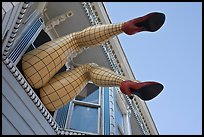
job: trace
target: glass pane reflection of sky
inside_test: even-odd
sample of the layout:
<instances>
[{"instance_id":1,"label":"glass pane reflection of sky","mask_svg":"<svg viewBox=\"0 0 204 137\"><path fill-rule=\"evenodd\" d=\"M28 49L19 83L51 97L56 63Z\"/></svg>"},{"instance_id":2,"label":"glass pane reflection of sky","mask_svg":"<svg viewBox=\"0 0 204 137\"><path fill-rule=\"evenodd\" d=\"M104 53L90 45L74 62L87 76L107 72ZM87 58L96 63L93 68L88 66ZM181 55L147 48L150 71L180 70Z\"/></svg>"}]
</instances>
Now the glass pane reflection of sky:
<instances>
[{"instance_id":1,"label":"glass pane reflection of sky","mask_svg":"<svg viewBox=\"0 0 204 137\"><path fill-rule=\"evenodd\" d=\"M97 133L98 125L98 109L96 108L92 108L83 106L75 105L73 112L72 118L71 121L70 129L83 131L88 132Z\"/></svg>"}]
</instances>

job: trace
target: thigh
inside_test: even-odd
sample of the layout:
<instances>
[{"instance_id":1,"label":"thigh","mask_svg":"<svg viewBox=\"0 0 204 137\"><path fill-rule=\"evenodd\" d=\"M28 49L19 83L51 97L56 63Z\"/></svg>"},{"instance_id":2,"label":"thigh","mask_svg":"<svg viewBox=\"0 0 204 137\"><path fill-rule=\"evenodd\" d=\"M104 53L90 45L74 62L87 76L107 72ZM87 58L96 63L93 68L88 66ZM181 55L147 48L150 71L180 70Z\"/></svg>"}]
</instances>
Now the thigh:
<instances>
[{"instance_id":1,"label":"thigh","mask_svg":"<svg viewBox=\"0 0 204 137\"><path fill-rule=\"evenodd\" d=\"M65 105L70 101L76 97L82 90L85 87L89 80L89 76L85 69L83 67L78 67L72 70L60 73L55 76L44 86L40 89L40 97L45 106L51 111L54 111Z\"/></svg>"}]
</instances>

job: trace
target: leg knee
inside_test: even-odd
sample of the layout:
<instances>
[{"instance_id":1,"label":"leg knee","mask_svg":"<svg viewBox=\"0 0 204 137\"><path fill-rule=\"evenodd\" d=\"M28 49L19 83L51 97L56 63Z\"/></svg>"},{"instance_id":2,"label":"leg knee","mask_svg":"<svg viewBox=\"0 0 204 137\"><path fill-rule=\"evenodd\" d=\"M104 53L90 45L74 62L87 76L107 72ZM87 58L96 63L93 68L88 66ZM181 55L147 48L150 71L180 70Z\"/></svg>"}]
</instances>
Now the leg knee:
<instances>
[{"instance_id":1,"label":"leg knee","mask_svg":"<svg viewBox=\"0 0 204 137\"><path fill-rule=\"evenodd\" d=\"M87 70L86 71L90 72L91 69L96 68L99 66L95 63L88 63L83 65L85 67L83 68Z\"/></svg>"},{"instance_id":2,"label":"leg knee","mask_svg":"<svg viewBox=\"0 0 204 137\"><path fill-rule=\"evenodd\" d=\"M92 66L90 67L95 67L100 66L95 63L89 63L86 65Z\"/></svg>"}]
</instances>

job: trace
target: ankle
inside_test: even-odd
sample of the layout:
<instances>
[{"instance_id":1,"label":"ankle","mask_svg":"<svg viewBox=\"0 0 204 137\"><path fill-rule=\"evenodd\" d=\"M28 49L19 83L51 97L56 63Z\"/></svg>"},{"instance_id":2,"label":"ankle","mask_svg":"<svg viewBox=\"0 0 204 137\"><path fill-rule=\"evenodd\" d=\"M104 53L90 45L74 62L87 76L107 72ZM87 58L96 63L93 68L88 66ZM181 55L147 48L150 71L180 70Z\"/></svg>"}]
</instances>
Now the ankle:
<instances>
[{"instance_id":1,"label":"ankle","mask_svg":"<svg viewBox=\"0 0 204 137\"><path fill-rule=\"evenodd\" d=\"M131 96L131 92L129 88L132 81L128 80L124 81L123 81L120 86L120 89L122 93L127 95L130 96Z\"/></svg>"}]
</instances>

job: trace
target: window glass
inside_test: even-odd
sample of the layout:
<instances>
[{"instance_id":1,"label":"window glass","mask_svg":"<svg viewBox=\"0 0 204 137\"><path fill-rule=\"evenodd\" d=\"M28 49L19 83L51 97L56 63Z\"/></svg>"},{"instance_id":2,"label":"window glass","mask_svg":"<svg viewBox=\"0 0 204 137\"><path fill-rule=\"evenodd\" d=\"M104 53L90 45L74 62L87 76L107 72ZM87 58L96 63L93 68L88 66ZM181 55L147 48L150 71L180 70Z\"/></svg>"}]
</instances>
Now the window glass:
<instances>
[{"instance_id":1,"label":"window glass","mask_svg":"<svg viewBox=\"0 0 204 137\"><path fill-rule=\"evenodd\" d=\"M94 108L83 106L78 105L74 105L74 109L73 111L71 120L70 129L75 130L77 130L89 132L97 133L98 125L98 108Z\"/></svg>"},{"instance_id":2,"label":"window glass","mask_svg":"<svg viewBox=\"0 0 204 137\"><path fill-rule=\"evenodd\" d=\"M104 87L104 134L106 135L110 135L110 109L109 104L110 106L109 101L109 88L108 87Z\"/></svg>"},{"instance_id":3,"label":"window glass","mask_svg":"<svg viewBox=\"0 0 204 137\"><path fill-rule=\"evenodd\" d=\"M75 99L81 101L89 102L93 103L97 103L98 105L99 101L99 87L98 87L93 84L89 83L80 93Z\"/></svg>"},{"instance_id":4,"label":"window glass","mask_svg":"<svg viewBox=\"0 0 204 137\"><path fill-rule=\"evenodd\" d=\"M43 30L41 30L40 34L39 34L33 43L36 48L49 41L51 41L51 39L47 33Z\"/></svg>"}]
</instances>

